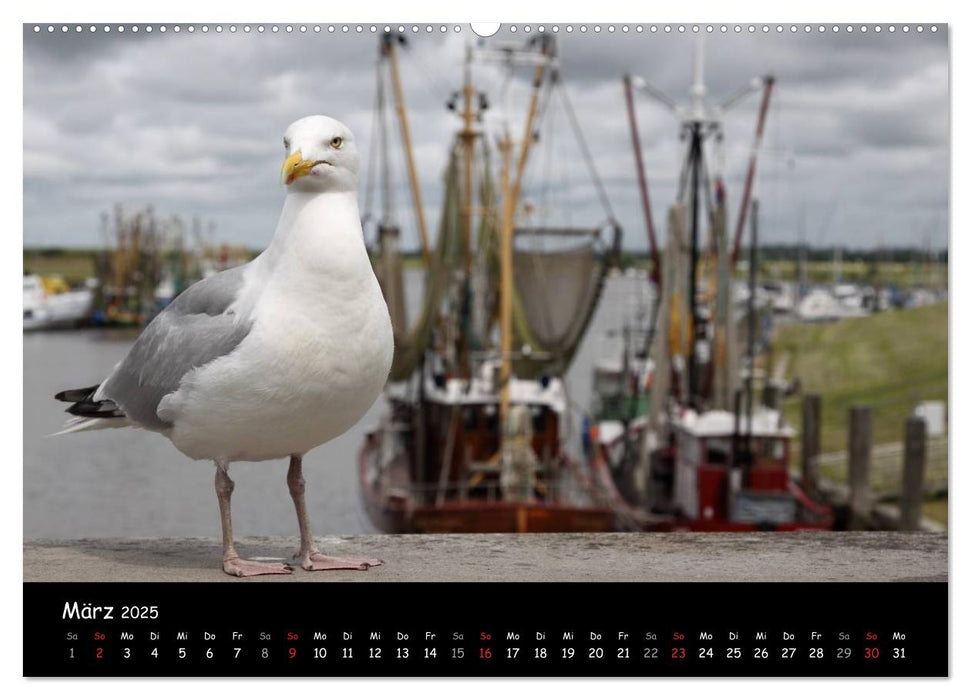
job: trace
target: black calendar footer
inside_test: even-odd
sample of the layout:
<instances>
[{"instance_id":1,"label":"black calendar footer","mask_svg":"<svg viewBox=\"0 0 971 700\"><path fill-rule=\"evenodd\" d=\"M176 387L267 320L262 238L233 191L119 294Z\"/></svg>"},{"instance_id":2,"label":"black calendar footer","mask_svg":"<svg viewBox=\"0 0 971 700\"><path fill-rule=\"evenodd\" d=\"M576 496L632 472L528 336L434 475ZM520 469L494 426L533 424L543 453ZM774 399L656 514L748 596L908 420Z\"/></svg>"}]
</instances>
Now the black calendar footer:
<instances>
[{"instance_id":1,"label":"black calendar footer","mask_svg":"<svg viewBox=\"0 0 971 700\"><path fill-rule=\"evenodd\" d=\"M292 583L229 581L222 583L24 583L24 675L33 676L644 676L946 676L948 672L947 583L388 583Z\"/></svg>"}]
</instances>

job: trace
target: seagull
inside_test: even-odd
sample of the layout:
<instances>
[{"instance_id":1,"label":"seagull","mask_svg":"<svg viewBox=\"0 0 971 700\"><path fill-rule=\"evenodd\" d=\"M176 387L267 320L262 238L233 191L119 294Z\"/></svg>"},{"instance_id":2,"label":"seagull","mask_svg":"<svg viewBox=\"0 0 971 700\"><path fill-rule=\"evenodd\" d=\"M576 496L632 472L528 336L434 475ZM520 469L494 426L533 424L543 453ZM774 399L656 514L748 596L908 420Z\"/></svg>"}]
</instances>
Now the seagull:
<instances>
[{"instance_id":1,"label":"seagull","mask_svg":"<svg viewBox=\"0 0 971 700\"><path fill-rule=\"evenodd\" d=\"M301 547L295 556L303 570L364 569L381 564L381 560L327 557L314 546L306 504L302 463L304 454L349 430L381 395L394 355L390 316L365 248L357 199L360 159L351 130L337 120L320 115L302 118L289 126L283 139L286 155L281 174L287 193L273 239L265 251L249 263L213 275L190 286L145 328L128 354L99 385L60 392L55 398L73 404L65 410L73 416L59 434L130 426L160 433L191 459L213 461L221 524L224 573L239 577L293 573L289 564L242 559L234 547L230 506L234 483L228 474L231 462L290 459L286 481L296 510Z\"/></svg>"}]
</instances>

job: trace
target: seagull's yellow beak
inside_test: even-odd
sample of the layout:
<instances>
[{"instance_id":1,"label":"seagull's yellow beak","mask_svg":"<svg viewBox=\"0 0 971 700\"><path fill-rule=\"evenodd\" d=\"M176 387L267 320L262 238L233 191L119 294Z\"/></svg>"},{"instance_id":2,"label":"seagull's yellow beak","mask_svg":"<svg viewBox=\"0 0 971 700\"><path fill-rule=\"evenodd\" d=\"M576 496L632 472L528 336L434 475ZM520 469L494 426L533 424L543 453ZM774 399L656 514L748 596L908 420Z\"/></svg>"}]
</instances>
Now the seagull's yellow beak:
<instances>
[{"instance_id":1,"label":"seagull's yellow beak","mask_svg":"<svg viewBox=\"0 0 971 700\"><path fill-rule=\"evenodd\" d=\"M289 156L285 161L282 168L281 179L284 184L289 185L299 178L309 174L312 169L318 162L312 161L304 160L299 149Z\"/></svg>"}]
</instances>

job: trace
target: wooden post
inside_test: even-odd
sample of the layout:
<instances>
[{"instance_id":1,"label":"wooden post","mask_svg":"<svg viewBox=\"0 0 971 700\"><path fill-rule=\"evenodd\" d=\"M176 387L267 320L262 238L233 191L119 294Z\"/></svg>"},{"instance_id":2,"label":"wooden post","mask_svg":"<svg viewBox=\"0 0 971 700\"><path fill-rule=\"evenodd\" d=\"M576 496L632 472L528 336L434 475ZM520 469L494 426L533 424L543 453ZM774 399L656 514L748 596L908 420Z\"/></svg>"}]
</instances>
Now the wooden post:
<instances>
[{"instance_id":1,"label":"wooden post","mask_svg":"<svg viewBox=\"0 0 971 700\"><path fill-rule=\"evenodd\" d=\"M779 405L780 389L778 385L771 383L771 381L767 380L763 387L763 395L762 400L763 406L773 410L779 410L780 406Z\"/></svg>"},{"instance_id":2,"label":"wooden post","mask_svg":"<svg viewBox=\"0 0 971 700\"><path fill-rule=\"evenodd\" d=\"M849 413L849 445L848 456L849 462L850 518L849 529L854 530L863 529L869 521L871 500L870 487L870 478L872 435L872 420L871 407L864 405L853 405Z\"/></svg>"},{"instance_id":3,"label":"wooden post","mask_svg":"<svg viewBox=\"0 0 971 700\"><path fill-rule=\"evenodd\" d=\"M907 419L905 427L902 489L900 505L901 516L900 525L901 530L918 530L921 512L923 479L926 463L926 422L922 417L912 416Z\"/></svg>"},{"instance_id":4,"label":"wooden post","mask_svg":"<svg viewBox=\"0 0 971 700\"><path fill-rule=\"evenodd\" d=\"M817 394L807 394L803 396L802 411L802 487L806 493L812 495L818 491L819 479L817 460L820 450L821 397Z\"/></svg>"}]
</instances>

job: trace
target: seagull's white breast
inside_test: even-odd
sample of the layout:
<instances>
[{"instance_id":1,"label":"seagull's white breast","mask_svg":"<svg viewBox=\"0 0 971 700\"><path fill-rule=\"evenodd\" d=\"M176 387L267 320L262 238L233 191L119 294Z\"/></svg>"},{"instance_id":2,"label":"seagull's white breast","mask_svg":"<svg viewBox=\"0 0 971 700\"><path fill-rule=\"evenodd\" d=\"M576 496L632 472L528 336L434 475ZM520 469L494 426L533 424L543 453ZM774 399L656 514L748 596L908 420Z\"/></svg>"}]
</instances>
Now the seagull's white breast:
<instances>
[{"instance_id":1,"label":"seagull's white breast","mask_svg":"<svg viewBox=\"0 0 971 700\"><path fill-rule=\"evenodd\" d=\"M253 320L252 331L233 353L190 373L169 403L176 415L170 437L179 449L193 458L256 461L302 454L346 431L362 417L381 393L390 369L393 353L393 337L388 311L365 250L354 195L289 195L273 244L255 265L238 304L238 313Z\"/></svg>"}]
</instances>

